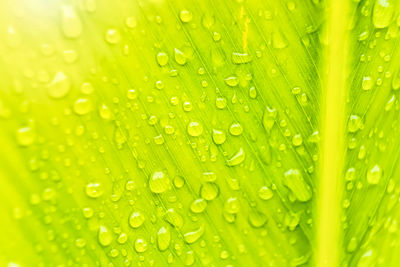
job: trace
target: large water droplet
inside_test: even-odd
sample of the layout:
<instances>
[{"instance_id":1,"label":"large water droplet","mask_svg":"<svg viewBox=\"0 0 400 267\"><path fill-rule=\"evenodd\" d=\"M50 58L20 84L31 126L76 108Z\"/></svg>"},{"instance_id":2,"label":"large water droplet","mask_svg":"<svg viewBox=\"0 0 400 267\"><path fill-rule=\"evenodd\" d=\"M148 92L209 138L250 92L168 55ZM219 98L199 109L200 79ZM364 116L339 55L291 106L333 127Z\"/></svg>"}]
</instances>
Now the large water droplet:
<instances>
[{"instance_id":1,"label":"large water droplet","mask_svg":"<svg viewBox=\"0 0 400 267\"><path fill-rule=\"evenodd\" d=\"M165 172L161 171L157 171L153 173L149 181L149 186L150 190L154 193L158 193L159 194L165 192L168 188L170 184L170 181L168 176Z\"/></svg>"},{"instance_id":2,"label":"large water droplet","mask_svg":"<svg viewBox=\"0 0 400 267\"><path fill-rule=\"evenodd\" d=\"M206 182L201 186L200 193L201 197L209 201L214 199L218 196L219 192L219 188L217 184L210 182Z\"/></svg>"},{"instance_id":3,"label":"large water droplet","mask_svg":"<svg viewBox=\"0 0 400 267\"><path fill-rule=\"evenodd\" d=\"M228 160L227 161L227 165L230 166L236 166L242 163L245 159L245 153L243 149L241 147L238 152Z\"/></svg>"},{"instance_id":4,"label":"large water droplet","mask_svg":"<svg viewBox=\"0 0 400 267\"><path fill-rule=\"evenodd\" d=\"M201 198L200 198L193 201L190 206L190 210L194 213L201 213L206 209L207 205L207 201L205 199Z\"/></svg>"},{"instance_id":5,"label":"large water droplet","mask_svg":"<svg viewBox=\"0 0 400 267\"><path fill-rule=\"evenodd\" d=\"M133 211L130 216L129 219L129 225L133 228L138 228L144 223L145 219L144 215L139 211Z\"/></svg>"},{"instance_id":6,"label":"large water droplet","mask_svg":"<svg viewBox=\"0 0 400 267\"><path fill-rule=\"evenodd\" d=\"M147 241L145 239L141 238L137 238L135 241L135 242L134 246L136 251L140 253L145 252L147 250L148 246Z\"/></svg>"},{"instance_id":7,"label":"large water droplet","mask_svg":"<svg viewBox=\"0 0 400 267\"><path fill-rule=\"evenodd\" d=\"M277 116L277 112L275 108L266 107L266 108L263 115L263 120L262 122L265 130L269 132L272 128L274 126L275 120Z\"/></svg>"},{"instance_id":8,"label":"large water droplet","mask_svg":"<svg viewBox=\"0 0 400 267\"><path fill-rule=\"evenodd\" d=\"M103 246L107 246L111 244L112 240L112 234L108 229L108 228L102 225L99 227L98 234L98 239L99 243Z\"/></svg>"},{"instance_id":9,"label":"large water droplet","mask_svg":"<svg viewBox=\"0 0 400 267\"><path fill-rule=\"evenodd\" d=\"M181 228L183 225L183 218L175 209L171 208L167 210L165 215L164 218L165 220L173 226L179 228Z\"/></svg>"},{"instance_id":10,"label":"large water droplet","mask_svg":"<svg viewBox=\"0 0 400 267\"><path fill-rule=\"evenodd\" d=\"M19 145L23 146L27 146L32 145L36 138L36 135L34 131L31 127L27 126L28 127L23 127L17 130L16 134L16 138Z\"/></svg>"},{"instance_id":11,"label":"large water droplet","mask_svg":"<svg viewBox=\"0 0 400 267\"><path fill-rule=\"evenodd\" d=\"M213 129L212 132L212 136L214 143L218 145L223 144L226 140L226 135L224 131L222 130Z\"/></svg>"},{"instance_id":12,"label":"large water droplet","mask_svg":"<svg viewBox=\"0 0 400 267\"><path fill-rule=\"evenodd\" d=\"M261 199L266 200L268 200L272 198L274 193L273 192L269 187L265 186L261 187L258 191L258 195Z\"/></svg>"},{"instance_id":13,"label":"large water droplet","mask_svg":"<svg viewBox=\"0 0 400 267\"><path fill-rule=\"evenodd\" d=\"M377 28L384 28L388 27L392 19L394 12L394 3L388 0L376 0L374 6L372 18L374 26Z\"/></svg>"},{"instance_id":14,"label":"large water droplet","mask_svg":"<svg viewBox=\"0 0 400 267\"><path fill-rule=\"evenodd\" d=\"M92 110L92 103L89 99L85 98L80 98L76 100L73 107L74 112L79 115L84 115L88 113Z\"/></svg>"},{"instance_id":15,"label":"large water droplet","mask_svg":"<svg viewBox=\"0 0 400 267\"><path fill-rule=\"evenodd\" d=\"M204 229L201 225L197 230L185 233L184 236L184 240L189 244L191 244L195 242L202 236L204 232Z\"/></svg>"},{"instance_id":16,"label":"large water droplet","mask_svg":"<svg viewBox=\"0 0 400 267\"><path fill-rule=\"evenodd\" d=\"M284 173L284 183L291 191L297 199L298 201L305 202L311 199L312 195L312 192L310 187L306 182L298 169L291 169Z\"/></svg>"},{"instance_id":17,"label":"large water droplet","mask_svg":"<svg viewBox=\"0 0 400 267\"><path fill-rule=\"evenodd\" d=\"M169 245L170 245L171 235L170 231L166 227L162 227L158 230L157 235L157 242L158 248L160 251L164 251L168 249Z\"/></svg>"},{"instance_id":18,"label":"large water droplet","mask_svg":"<svg viewBox=\"0 0 400 267\"><path fill-rule=\"evenodd\" d=\"M195 137L200 136L203 132L203 127L201 123L194 121L193 121L189 123L187 127L187 131L189 135Z\"/></svg>"}]
</instances>

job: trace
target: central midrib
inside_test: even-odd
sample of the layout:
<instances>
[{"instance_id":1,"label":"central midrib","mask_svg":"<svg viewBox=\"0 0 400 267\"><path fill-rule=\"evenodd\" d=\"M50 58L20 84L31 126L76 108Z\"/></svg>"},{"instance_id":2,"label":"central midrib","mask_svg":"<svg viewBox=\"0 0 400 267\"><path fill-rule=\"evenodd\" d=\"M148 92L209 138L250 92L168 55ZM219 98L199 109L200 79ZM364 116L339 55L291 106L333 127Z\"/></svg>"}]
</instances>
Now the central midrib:
<instances>
[{"instance_id":1,"label":"central midrib","mask_svg":"<svg viewBox=\"0 0 400 267\"><path fill-rule=\"evenodd\" d=\"M342 176L344 148L345 112L345 105L347 88L346 85L346 72L348 69L348 59L347 55L348 47L348 33L349 17L348 13L350 0L331 0L328 4L326 16L327 20L326 28L327 34L327 44L324 56L322 92L321 124L321 156L319 168L319 181L317 189L317 195L315 219L316 223L316 239L315 266L333 267L340 266L340 260L342 247L341 242L342 238L341 229L341 201L343 189Z\"/></svg>"}]
</instances>

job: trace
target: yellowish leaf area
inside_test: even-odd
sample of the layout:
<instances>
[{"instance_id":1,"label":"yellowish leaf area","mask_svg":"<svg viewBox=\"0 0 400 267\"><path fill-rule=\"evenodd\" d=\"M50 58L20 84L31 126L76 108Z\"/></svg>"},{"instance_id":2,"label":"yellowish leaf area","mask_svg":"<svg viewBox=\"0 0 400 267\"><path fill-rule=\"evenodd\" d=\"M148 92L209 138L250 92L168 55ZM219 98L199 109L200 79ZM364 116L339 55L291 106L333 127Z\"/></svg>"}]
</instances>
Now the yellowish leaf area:
<instances>
[{"instance_id":1,"label":"yellowish leaf area","mask_svg":"<svg viewBox=\"0 0 400 267\"><path fill-rule=\"evenodd\" d=\"M1 0L0 8L0 266L236 266L318 266L396 267L400 265L399 222L400 170L398 160L400 153L399 105L400 71L400 0L232 0L226 1L204 0Z\"/></svg>"}]
</instances>

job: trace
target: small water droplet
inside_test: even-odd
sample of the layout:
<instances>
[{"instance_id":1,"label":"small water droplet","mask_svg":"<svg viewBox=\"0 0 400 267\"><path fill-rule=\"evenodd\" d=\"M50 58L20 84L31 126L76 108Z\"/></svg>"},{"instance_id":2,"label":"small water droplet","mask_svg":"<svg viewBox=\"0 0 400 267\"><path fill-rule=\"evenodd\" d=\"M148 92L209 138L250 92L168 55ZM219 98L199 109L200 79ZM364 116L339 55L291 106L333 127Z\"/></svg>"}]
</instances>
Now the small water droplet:
<instances>
[{"instance_id":1,"label":"small water droplet","mask_svg":"<svg viewBox=\"0 0 400 267\"><path fill-rule=\"evenodd\" d=\"M212 136L214 143L218 145L223 144L226 140L226 135L224 131L222 130L213 129L212 132Z\"/></svg>"},{"instance_id":2,"label":"small water droplet","mask_svg":"<svg viewBox=\"0 0 400 267\"><path fill-rule=\"evenodd\" d=\"M235 214L239 212L240 208L240 204L237 198L236 197L232 197L227 199L224 205L224 209L227 213L231 214Z\"/></svg>"},{"instance_id":3,"label":"small water droplet","mask_svg":"<svg viewBox=\"0 0 400 267\"><path fill-rule=\"evenodd\" d=\"M252 58L251 57L248 53L243 53L233 52L232 55L232 62L235 64L245 64L251 62Z\"/></svg>"},{"instance_id":4,"label":"small water droplet","mask_svg":"<svg viewBox=\"0 0 400 267\"><path fill-rule=\"evenodd\" d=\"M367 182L372 185L374 185L378 184L382 176L382 170L379 165L376 164L368 171L367 176Z\"/></svg>"},{"instance_id":5,"label":"small water droplet","mask_svg":"<svg viewBox=\"0 0 400 267\"><path fill-rule=\"evenodd\" d=\"M160 66L164 66L168 64L169 58L168 54L165 54L167 53L160 51L162 52L158 52L156 58L157 62Z\"/></svg>"},{"instance_id":6,"label":"small water droplet","mask_svg":"<svg viewBox=\"0 0 400 267\"><path fill-rule=\"evenodd\" d=\"M86 98L80 98L76 100L73 107L74 112L79 115L84 115L88 113L92 110L92 104L90 100Z\"/></svg>"},{"instance_id":7,"label":"small water droplet","mask_svg":"<svg viewBox=\"0 0 400 267\"><path fill-rule=\"evenodd\" d=\"M364 78L363 76L362 85L362 89L366 91L371 90L374 84L374 83L371 77L369 76L365 76Z\"/></svg>"},{"instance_id":8,"label":"small water droplet","mask_svg":"<svg viewBox=\"0 0 400 267\"><path fill-rule=\"evenodd\" d=\"M103 193L102 187L101 184L97 183L90 183L86 185L86 189L85 189L87 196L91 197L92 198L96 198L100 197Z\"/></svg>"},{"instance_id":9,"label":"small water droplet","mask_svg":"<svg viewBox=\"0 0 400 267\"><path fill-rule=\"evenodd\" d=\"M108 229L108 228L102 225L99 227L98 234L98 239L99 243L103 246L107 246L111 244L112 240L112 234Z\"/></svg>"},{"instance_id":10,"label":"small water droplet","mask_svg":"<svg viewBox=\"0 0 400 267\"><path fill-rule=\"evenodd\" d=\"M263 115L263 120L262 122L265 130L269 132L272 128L273 127L277 116L277 112L275 108L266 107L266 108Z\"/></svg>"},{"instance_id":11,"label":"small water droplet","mask_svg":"<svg viewBox=\"0 0 400 267\"><path fill-rule=\"evenodd\" d=\"M19 145L24 146L28 146L34 143L35 139L36 139L36 135L34 131L31 127L27 126L25 127L23 127L17 130L16 134L16 138Z\"/></svg>"},{"instance_id":12,"label":"small water droplet","mask_svg":"<svg viewBox=\"0 0 400 267\"><path fill-rule=\"evenodd\" d=\"M121 38L119 31L116 29L108 29L106 32L105 37L106 41L111 44L116 44L120 42Z\"/></svg>"},{"instance_id":13,"label":"small water droplet","mask_svg":"<svg viewBox=\"0 0 400 267\"><path fill-rule=\"evenodd\" d=\"M167 210L165 215L164 218L165 220L173 226L177 228L181 228L183 225L183 218L175 209L171 208Z\"/></svg>"},{"instance_id":14,"label":"small water droplet","mask_svg":"<svg viewBox=\"0 0 400 267\"><path fill-rule=\"evenodd\" d=\"M268 200L272 198L274 194L272 190L268 187L266 186L261 187L258 191L258 195L261 199L266 200Z\"/></svg>"},{"instance_id":15,"label":"small water droplet","mask_svg":"<svg viewBox=\"0 0 400 267\"><path fill-rule=\"evenodd\" d=\"M141 238L137 238L135 241L134 247L137 252L141 253L146 251L148 247L147 241L145 239Z\"/></svg>"},{"instance_id":16,"label":"small water droplet","mask_svg":"<svg viewBox=\"0 0 400 267\"><path fill-rule=\"evenodd\" d=\"M182 10L179 15L182 22L187 23L191 21L192 21L193 17L193 15L191 11L186 10Z\"/></svg>"},{"instance_id":17,"label":"small water droplet","mask_svg":"<svg viewBox=\"0 0 400 267\"><path fill-rule=\"evenodd\" d=\"M187 59L183 52L177 48L175 48L174 51L174 57L176 62L180 65L185 65L187 63Z\"/></svg>"},{"instance_id":18,"label":"small water droplet","mask_svg":"<svg viewBox=\"0 0 400 267\"><path fill-rule=\"evenodd\" d=\"M230 77L225 78L225 80L224 80L227 85L231 87L234 87L238 85L239 84L239 80L238 77L234 76L230 76Z\"/></svg>"},{"instance_id":19,"label":"small water droplet","mask_svg":"<svg viewBox=\"0 0 400 267\"><path fill-rule=\"evenodd\" d=\"M248 220L250 225L255 228L259 228L263 226L267 223L267 216L261 212L260 211L252 210L251 210L248 215Z\"/></svg>"},{"instance_id":20,"label":"small water droplet","mask_svg":"<svg viewBox=\"0 0 400 267\"><path fill-rule=\"evenodd\" d=\"M350 115L350 117L348 123L348 130L350 133L354 133L358 131L358 130L363 128L363 123L361 119L358 115Z\"/></svg>"},{"instance_id":21,"label":"small water droplet","mask_svg":"<svg viewBox=\"0 0 400 267\"><path fill-rule=\"evenodd\" d=\"M242 134L243 130L242 126L238 123L232 123L229 129L229 132L234 136L238 136Z\"/></svg>"}]
</instances>

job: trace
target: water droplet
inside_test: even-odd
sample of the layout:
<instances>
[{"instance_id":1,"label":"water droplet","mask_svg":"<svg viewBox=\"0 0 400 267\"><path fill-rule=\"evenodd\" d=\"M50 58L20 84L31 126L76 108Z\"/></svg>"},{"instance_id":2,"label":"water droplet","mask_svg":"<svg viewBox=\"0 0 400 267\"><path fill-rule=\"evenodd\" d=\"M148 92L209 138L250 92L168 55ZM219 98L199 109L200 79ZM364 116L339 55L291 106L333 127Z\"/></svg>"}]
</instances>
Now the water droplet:
<instances>
[{"instance_id":1,"label":"water droplet","mask_svg":"<svg viewBox=\"0 0 400 267\"><path fill-rule=\"evenodd\" d=\"M75 38L79 37L82 33L82 24L80 19L73 6L67 5L63 5L61 6L62 14L62 30L65 36L69 38Z\"/></svg>"},{"instance_id":2,"label":"water droplet","mask_svg":"<svg viewBox=\"0 0 400 267\"><path fill-rule=\"evenodd\" d=\"M55 75L51 83L49 84L48 85L47 92L50 97L58 99L58 98L62 98L67 95L71 87L71 83L68 77L62 71L58 71Z\"/></svg>"},{"instance_id":3,"label":"water droplet","mask_svg":"<svg viewBox=\"0 0 400 267\"><path fill-rule=\"evenodd\" d=\"M230 125L229 132L234 136L240 136L238 135L242 134L243 130L242 126L238 123L234 123Z\"/></svg>"},{"instance_id":4,"label":"water droplet","mask_svg":"<svg viewBox=\"0 0 400 267\"><path fill-rule=\"evenodd\" d=\"M272 128L274 126L275 120L277 116L277 112L275 108L266 107L266 108L263 115L263 121L262 121L264 129L269 132Z\"/></svg>"},{"instance_id":5,"label":"water droplet","mask_svg":"<svg viewBox=\"0 0 400 267\"><path fill-rule=\"evenodd\" d=\"M178 176L175 177L173 182L176 188L182 188L184 186L185 182L184 178L178 175Z\"/></svg>"},{"instance_id":6,"label":"water droplet","mask_svg":"<svg viewBox=\"0 0 400 267\"><path fill-rule=\"evenodd\" d=\"M171 235L170 231L166 227L162 227L158 230L157 235L157 242L158 248L160 251L164 251L168 249L169 245L170 245Z\"/></svg>"},{"instance_id":7,"label":"water droplet","mask_svg":"<svg viewBox=\"0 0 400 267\"><path fill-rule=\"evenodd\" d=\"M97 183L90 183L86 185L86 189L85 189L87 196L91 197L92 198L96 198L100 197L103 193L102 187L101 184Z\"/></svg>"},{"instance_id":8,"label":"water droplet","mask_svg":"<svg viewBox=\"0 0 400 267\"><path fill-rule=\"evenodd\" d=\"M99 227L98 234L98 239L99 243L103 246L107 246L111 244L112 240L112 234L108 229L108 228L102 225Z\"/></svg>"},{"instance_id":9,"label":"water droplet","mask_svg":"<svg viewBox=\"0 0 400 267\"><path fill-rule=\"evenodd\" d=\"M187 23L191 21L193 17L193 13L192 15L191 11L186 10L182 10L180 13L180 18L182 22Z\"/></svg>"},{"instance_id":10,"label":"water droplet","mask_svg":"<svg viewBox=\"0 0 400 267\"><path fill-rule=\"evenodd\" d=\"M187 127L187 131L190 136L196 137L200 136L203 132L203 127L201 123L194 121L193 121L189 123Z\"/></svg>"},{"instance_id":11,"label":"water droplet","mask_svg":"<svg viewBox=\"0 0 400 267\"><path fill-rule=\"evenodd\" d=\"M295 213L291 212L287 212L285 216L285 224L289 231L294 231L298 224L299 224L300 218L300 214Z\"/></svg>"},{"instance_id":12,"label":"water droplet","mask_svg":"<svg viewBox=\"0 0 400 267\"><path fill-rule=\"evenodd\" d=\"M115 29L108 29L106 32L105 37L106 41L111 44L116 44L120 42L121 38L119 31Z\"/></svg>"},{"instance_id":13,"label":"water droplet","mask_svg":"<svg viewBox=\"0 0 400 267\"><path fill-rule=\"evenodd\" d=\"M223 109L227 106L227 102L225 97L217 97L216 100L216 107L219 109Z\"/></svg>"},{"instance_id":14,"label":"water droplet","mask_svg":"<svg viewBox=\"0 0 400 267\"><path fill-rule=\"evenodd\" d=\"M248 53L243 53L233 52L232 57L232 62L235 64L243 64L251 62L252 58L251 57Z\"/></svg>"},{"instance_id":15,"label":"water droplet","mask_svg":"<svg viewBox=\"0 0 400 267\"><path fill-rule=\"evenodd\" d=\"M112 112L109 107L105 104L102 104L99 108L99 113L100 117L106 120L110 120L112 117Z\"/></svg>"},{"instance_id":16,"label":"water droplet","mask_svg":"<svg viewBox=\"0 0 400 267\"><path fill-rule=\"evenodd\" d=\"M31 127L27 126L25 127L23 127L17 130L16 134L16 138L19 145L23 146L27 146L32 145L36 138L36 135L34 131Z\"/></svg>"},{"instance_id":17,"label":"water droplet","mask_svg":"<svg viewBox=\"0 0 400 267\"><path fill-rule=\"evenodd\" d=\"M145 239L141 238L137 238L134 245L136 251L140 253L145 252L147 250L148 246L147 241Z\"/></svg>"},{"instance_id":18,"label":"water droplet","mask_svg":"<svg viewBox=\"0 0 400 267\"><path fill-rule=\"evenodd\" d=\"M238 85L239 84L239 80L238 77L234 76L231 76L224 79L224 80L227 85L231 87L234 87Z\"/></svg>"},{"instance_id":19,"label":"water droplet","mask_svg":"<svg viewBox=\"0 0 400 267\"><path fill-rule=\"evenodd\" d=\"M89 82L86 82L82 83L82 84L80 89L83 94L89 95L93 93L94 92L94 88L92 84Z\"/></svg>"},{"instance_id":20,"label":"water droplet","mask_svg":"<svg viewBox=\"0 0 400 267\"><path fill-rule=\"evenodd\" d=\"M184 239L186 243L191 244L195 242L202 236L204 232L204 229L201 225L197 230L185 233L184 235Z\"/></svg>"},{"instance_id":21,"label":"water droplet","mask_svg":"<svg viewBox=\"0 0 400 267\"><path fill-rule=\"evenodd\" d=\"M149 181L149 187L152 192L155 193L159 194L164 192L169 188L170 182L168 175L164 172L162 171L157 171L153 173Z\"/></svg>"},{"instance_id":22,"label":"water droplet","mask_svg":"<svg viewBox=\"0 0 400 267\"><path fill-rule=\"evenodd\" d=\"M384 28L388 27L392 20L392 19L394 12L394 3L388 0L376 0L374 5L372 17L373 23L376 28Z\"/></svg>"},{"instance_id":23,"label":"water droplet","mask_svg":"<svg viewBox=\"0 0 400 267\"><path fill-rule=\"evenodd\" d=\"M88 113L92 110L92 104L90 100L86 98L80 98L76 100L73 107L74 112L79 115L84 115Z\"/></svg>"},{"instance_id":24,"label":"water droplet","mask_svg":"<svg viewBox=\"0 0 400 267\"><path fill-rule=\"evenodd\" d=\"M129 16L131 17L127 17L125 21L125 25L129 28L132 29L136 27L137 25L137 21L135 17Z\"/></svg>"},{"instance_id":25,"label":"water droplet","mask_svg":"<svg viewBox=\"0 0 400 267\"><path fill-rule=\"evenodd\" d=\"M350 115L350 117L348 123L348 130L350 133L354 133L358 131L358 130L363 128L363 123L360 117L356 115Z\"/></svg>"},{"instance_id":26,"label":"water droplet","mask_svg":"<svg viewBox=\"0 0 400 267\"><path fill-rule=\"evenodd\" d=\"M356 237L352 237L349 242L347 246L347 251L351 253L352 252L353 252L357 249L358 245L358 241Z\"/></svg>"},{"instance_id":27,"label":"water droplet","mask_svg":"<svg viewBox=\"0 0 400 267\"><path fill-rule=\"evenodd\" d=\"M139 211L133 211L130 216L129 219L129 225L133 228L138 228L144 223L145 219L144 215Z\"/></svg>"},{"instance_id":28,"label":"water droplet","mask_svg":"<svg viewBox=\"0 0 400 267\"><path fill-rule=\"evenodd\" d=\"M240 164L244 161L245 157L245 153L243 149L241 147L238 152L228 160L227 161L227 165L230 166L235 166Z\"/></svg>"},{"instance_id":29,"label":"water droplet","mask_svg":"<svg viewBox=\"0 0 400 267\"><path fill-rule=\"evenodd\" d=\"M164 218L165 220L173 226L177 228L181 228L183 225L183 218L175 209L171 208L167 210L165 215Z\"/></svg>"},{"instance_id":30,"label":"water droplet","mask_svg":"<svg viewBox=\"0 0 400 267\"><path fill-rule=\"evenodd\" d=\"M284 173L284 183L291 191L297 199L297 200L301 202L305 202L311 199L312 195L312 192L310 187L306 182L298 169L290 169Z\"/></svg>"},{"instance_id":31,"label":"water droplet","mask_svg":"<svg viewBox=\"0 0 400 267\"><path fill-rule=\"evenodd\" d=\"M157 62L160 66L164 66L167 65L167 64L169 60L169 56L164 52L159 52L156 57Z\"/></svg>"},{"instance_id":32,"label":"water droplet","mask_svg":"<svg viewBox=\"0 0 400 267\"><path fill-rule=\"evenodd\" d=\"M194 213L201 213L206 209L207 205L206 199L200 198L195 200L191 203L190 210Z\"/></svg>"},{"instance_id":33,"label":"water droplet","mask_svg":"<svg viewBox=\"0 0 400 267\"><path fill-rule=\"evenodd\" d=\"M218 196L219 192L219 188L217 184L210 182L206 182L201 186L200 193L201 197L209 201L213 200L214 199Z\"/></svg>"},{"instance_id":34,"label":"water droplet","mask_svg":"<svg viewBox=\"0 0 400 267\"><path fill-rule=\"evenodd\" d=\"M370 90L373 87L374 83L371 77L369 76L365 76L364 78L363 76L362 85L362 89L366 91Z\"/></svg>"},{"instance_id":35,"label":"water droplet","mask_svg":"<svg viewBox=\"0 0 400 267\"><path fill-rule=\"evenodd\" d=\"M263 226L267 223L267 216L259 211L252 210L249 212L248 219L249 223L252 227L257 228L259 228Z\"/></svg>"},{"instance_id":36,"label":"water droplet","mask_svg":"<svg viewBox=\"0 0 400 267\"><path fill-rule=\"evenodd\" d=\"M231 214L235 214L239 212L240 208L240 204L237 198L236 197L232 197L228 199L227 200L224 205L224 209L227 213Z\"/></svg>"},{"instance_id":37,"label":"water droplet","mask_svg":"<svg viewBox=\"0 0 400 267\"><path fill-rule=\"evenodd\" d=\"M272 198L274 193L273 192L269 187L265 186L261 187L258 191L258 195L261 199L266 200L268 200Z\"/></svg>"},{"instance_id":38,"label":"water droplet","mask_svg":"<svg viewBox=\"0 0 400 267\"><path fill-rule=\"evenodd\" d=\"M293 145L296 146L300 146L302 144L303 140L301 135L299 134L297 134L293 136L292 141Z\"/></svg>"},{"instance_id":39,"label":"water droplet","mask_svg":"<svg viewBox=\"0 0 400 267\"><path fill-rule=\"evenodd\" d=\"M223 144L226 140L226 135L224 131L222 130L213 129L212 132L212 136L214 143L218 145Z\"/></svg>"},{"instance_id":40,"label":"water droplet","mask_svg":"<svg viewBox=\"0 0 400 267\"><path fill-rule=\"evenodd\" d=\"M187 63L187 59L183 52L177 48L175 48L174 51L174 57L176 62L180 65L185 65Z\"/></svg>"},{"instance_id":41,"label":"water droplet","mask_svg":"<svg viewBox=\"0 0 400 267\"><path fill-rule=\"evenodd\" d=\"M378 184L382 176L382 170L379 165L375 164L377 165L374 166L368 171L367 176L367 182L372 185L374 185Z\"/></svg>"}]
</instances>

